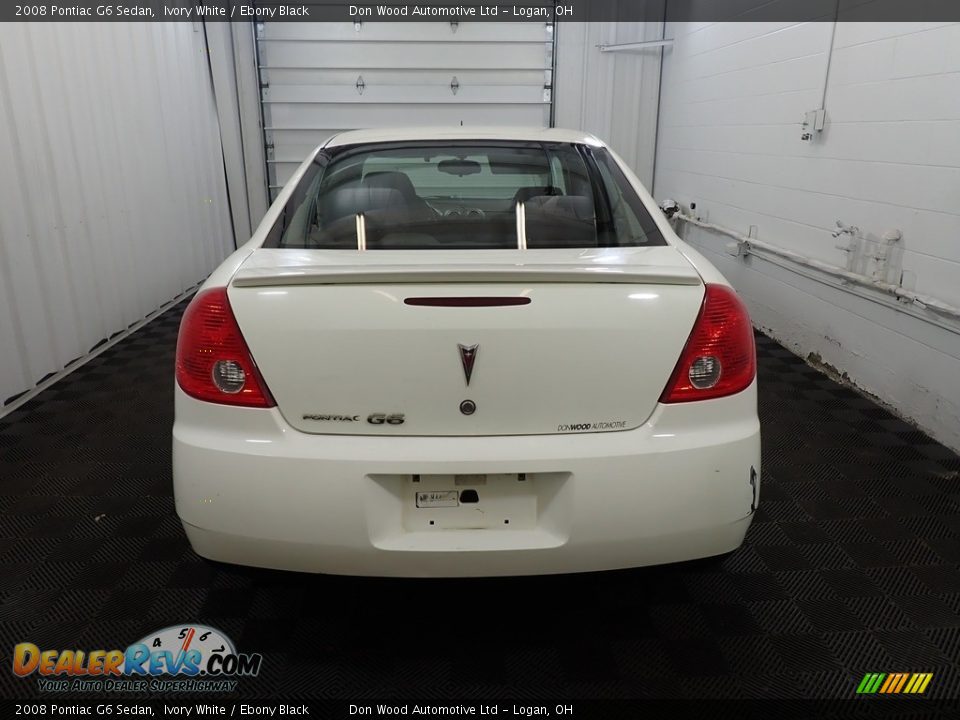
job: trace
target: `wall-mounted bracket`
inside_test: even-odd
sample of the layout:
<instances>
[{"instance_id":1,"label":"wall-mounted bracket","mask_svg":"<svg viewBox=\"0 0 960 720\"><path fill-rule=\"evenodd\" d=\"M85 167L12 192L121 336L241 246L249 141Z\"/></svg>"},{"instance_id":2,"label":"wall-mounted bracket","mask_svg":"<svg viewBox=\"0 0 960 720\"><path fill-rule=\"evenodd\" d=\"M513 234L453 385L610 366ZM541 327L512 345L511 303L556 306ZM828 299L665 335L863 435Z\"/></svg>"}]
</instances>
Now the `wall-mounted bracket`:
<instances>
[{"instance_id":1,"label":"wall-mounted bracket","mask_svg":"<svg viewBox=\"0 0 960 720\"><path fill-rule=\"evenodd\" d=\"M820 109L809 111L805 113L801 129L801 140L808 142L812 142L816 135L823 131L825 123L825 110L821 107Z\"/></svg>"}]
</instances>

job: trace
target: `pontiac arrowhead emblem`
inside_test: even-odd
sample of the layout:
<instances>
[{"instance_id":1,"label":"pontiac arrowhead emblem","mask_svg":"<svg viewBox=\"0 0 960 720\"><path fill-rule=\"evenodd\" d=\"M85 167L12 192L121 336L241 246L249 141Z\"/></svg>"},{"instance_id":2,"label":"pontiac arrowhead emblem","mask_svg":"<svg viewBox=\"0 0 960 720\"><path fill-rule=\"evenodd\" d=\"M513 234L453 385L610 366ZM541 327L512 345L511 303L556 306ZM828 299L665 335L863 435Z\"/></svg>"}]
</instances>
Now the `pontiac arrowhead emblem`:
<instances>
[{"instance_id":1,"label":"pontiac arrowhead emblem","mask_svg":"<svg viewBox=\"0 0 960 720\"><path fill-rule=\"evenodd\" d=\"M464 372L467 386L469 386L477 353L479 344L469 345L458 344L458 347Z\"/></svg>"}]
</instances>

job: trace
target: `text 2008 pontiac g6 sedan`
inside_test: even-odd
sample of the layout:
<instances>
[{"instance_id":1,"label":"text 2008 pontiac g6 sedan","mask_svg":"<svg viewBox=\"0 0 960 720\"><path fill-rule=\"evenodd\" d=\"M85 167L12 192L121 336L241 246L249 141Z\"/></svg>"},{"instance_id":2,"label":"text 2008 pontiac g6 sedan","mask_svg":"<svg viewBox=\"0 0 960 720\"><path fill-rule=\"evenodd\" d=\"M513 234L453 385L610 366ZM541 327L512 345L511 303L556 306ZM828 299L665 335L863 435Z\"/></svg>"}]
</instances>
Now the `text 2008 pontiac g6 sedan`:
<instances>
[{"instance_id":1,"label":"text 2008 pontiac g6 sedan","mask_svg":"<svg viewBox=\"0 0 960 720\"><path fill-rule=\"evenodd\" d=\"M641 183L615 154L592 136L558 129L350 131L333 138L306 159L278 196L253 238L225 261L202 286L183 316L177 349L174 466L176 507L192 546L201 556L230 563L324 573L393 576L471 576L558 573L642 566L725 554L741 545L759 497L760 449L752 327L744 306L718 271L677 237Z\"/></svg>"}]
</instances>

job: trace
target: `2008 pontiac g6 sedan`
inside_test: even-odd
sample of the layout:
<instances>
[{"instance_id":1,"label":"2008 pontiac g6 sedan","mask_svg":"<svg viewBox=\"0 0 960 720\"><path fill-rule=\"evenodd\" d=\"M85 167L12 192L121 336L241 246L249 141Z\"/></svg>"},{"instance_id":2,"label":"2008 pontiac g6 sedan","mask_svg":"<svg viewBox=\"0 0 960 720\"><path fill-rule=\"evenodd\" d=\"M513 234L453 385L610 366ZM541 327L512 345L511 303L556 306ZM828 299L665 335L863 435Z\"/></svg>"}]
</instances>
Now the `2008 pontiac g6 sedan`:
<instances>
[{"instance_id":1,"label":"2008 pontiac g6 sedan","mask_svg":"<svg viewBox=\"0 0 960 720\"><path fill-rule=\"evenodd\" d=\"M561 573L641 566L723 555L741 545L759 498L760 448L752 325L743 304L717 270L679 238L642 184L615 154L592 136L560 129L350 131L335 137L306 159L280 193L253 237L210 276L184 313L177 346L174 481L177 510L195 552L216 561L301 571L376 576L477 576Z\"/></svg>"}]
</instances>

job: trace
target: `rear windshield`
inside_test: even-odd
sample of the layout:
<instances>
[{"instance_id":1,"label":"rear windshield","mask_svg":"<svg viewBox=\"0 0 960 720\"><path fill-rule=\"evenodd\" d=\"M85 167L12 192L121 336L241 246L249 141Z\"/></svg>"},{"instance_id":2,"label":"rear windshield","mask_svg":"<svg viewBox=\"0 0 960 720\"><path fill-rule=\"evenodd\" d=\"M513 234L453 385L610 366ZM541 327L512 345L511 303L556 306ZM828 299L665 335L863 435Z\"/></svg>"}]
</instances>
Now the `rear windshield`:
<instances>
[{"instance_id":1,"label":"rear windshield","mask_svg":"<svg viewBox=\"0 0 960 720\"><path fill-rule=\"evenodd\" d=\"M616 163L605 150L566 143L471 143L382 144L340 147L320 152L292 195L266 241L265 247L370 250L409 249L470 249L623 247L666 244L649 214Z\"/></svg>"}]
</instances>

